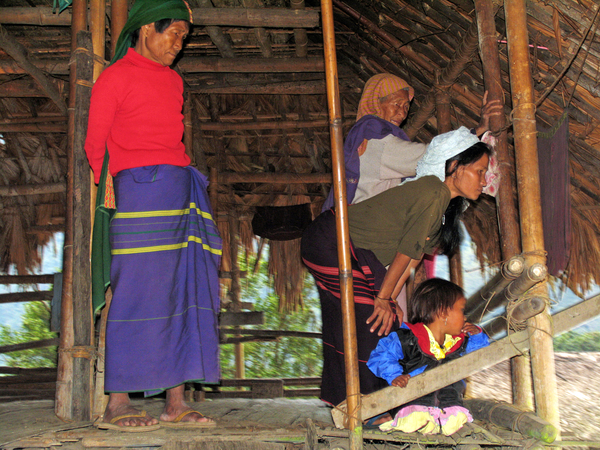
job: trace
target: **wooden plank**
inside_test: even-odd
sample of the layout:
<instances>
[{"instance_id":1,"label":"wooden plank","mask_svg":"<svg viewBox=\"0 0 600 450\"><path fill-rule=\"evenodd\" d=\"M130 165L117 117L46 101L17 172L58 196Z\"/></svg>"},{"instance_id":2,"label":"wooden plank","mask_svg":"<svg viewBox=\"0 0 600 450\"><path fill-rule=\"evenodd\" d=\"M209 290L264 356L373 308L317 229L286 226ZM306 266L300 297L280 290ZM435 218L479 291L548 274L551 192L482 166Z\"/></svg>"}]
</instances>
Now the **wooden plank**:
<instances>
[{"instance_id":1,"label":"wooden plank","mask_svg":"<svg viewBox=\"0 0 600 450\"><path fill-rule=\"evenodd\" d=\"M12 351L17 351L54 346L58 345L60 339L56 338L50 338L52 339L47 339L23 343L0 346L0 354L14 352Z\"/></svg>"},{"instance_id":2,"label":"wooden plank","mask_svg":"<svg viewBox=\"0 0 600 450\"><path fill-rule=\"evenodd\" d=\"M33 292L20 292L16 293L0 294L0 304L13 303L19 302L42 301L48 301L52 300L53 291L35 291Z\"/></svg>"},{"instance_id":3,"label":"wooden plank","mask_svg":"<svg viewBox=\"0 0 600 450\"><path fill-rule=\"evenodd\" d=\"M0 284L8 285L13 284L50 284L54 282L54 274L39 274L35 275L0 275Z\"/></svg>"},{"instance_id":4,"label":"wooden plank","mask_svg":"<svg viewBox=\"0 0 600 450\"><path fill-rule=\"evenodd\" d=\"M219 320L219 326L230 326L253 325L260 325L264 324L263 312L252 311L250 312L221 312Z\"/></svg>"},{"instance_id":5,"label":"wooden plank","mask_svg":"<svg viewBox=\"0 0 600 450\"><path fill-rule=\"evenodd\" d=\"M332 182L332 173L244 173L229 172L219 174L219 184L251 183L287 184L328 183Z\"/></svg>"},{"instance_id":6,"label":"wooden plank","mask_svg":"<svg viewBox=\"0 0 600 450\"><path fill-rule=\"evenodd\" d=\"M193 8L194 25L201 26L265 27L284 28L314 28L319 26L319 14L317 10L306 10L296 11L282 8ZM0 9L0 14L3 24L38 25L49 26L71 26L71 13L69 9L60 14L53 14L51 7L6 7Z\"/></svg>"}]
</instances>

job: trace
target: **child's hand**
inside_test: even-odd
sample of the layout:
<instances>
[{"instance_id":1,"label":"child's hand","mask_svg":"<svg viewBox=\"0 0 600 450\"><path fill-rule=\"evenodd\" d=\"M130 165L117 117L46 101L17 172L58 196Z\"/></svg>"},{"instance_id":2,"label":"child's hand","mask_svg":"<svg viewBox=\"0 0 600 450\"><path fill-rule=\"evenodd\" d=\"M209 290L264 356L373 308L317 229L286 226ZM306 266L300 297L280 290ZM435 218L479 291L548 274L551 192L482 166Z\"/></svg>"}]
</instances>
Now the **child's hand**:
<instances>
[{"instance_id":1,"label":"child's hand","mask_svg":"<svg viewBox=\"0 0 600 450\"><path fill-rule=\"evenodd\" d=\"M479 334L481 331L481 329L475 325L472 324L466 321L461 330L462 333L473 335Z\"/></svg>"},{"instance_id":2,"label":"child's hand","mask_svg":"<svg viewBox=\"0 0 600 450\"><path fill-rule=\"evenodd\" d=\"M406 387L408 382L410 378L410 374L404 374L397 377L392 381L391 385L397 387Z\"/></svg>"}]
</instances>

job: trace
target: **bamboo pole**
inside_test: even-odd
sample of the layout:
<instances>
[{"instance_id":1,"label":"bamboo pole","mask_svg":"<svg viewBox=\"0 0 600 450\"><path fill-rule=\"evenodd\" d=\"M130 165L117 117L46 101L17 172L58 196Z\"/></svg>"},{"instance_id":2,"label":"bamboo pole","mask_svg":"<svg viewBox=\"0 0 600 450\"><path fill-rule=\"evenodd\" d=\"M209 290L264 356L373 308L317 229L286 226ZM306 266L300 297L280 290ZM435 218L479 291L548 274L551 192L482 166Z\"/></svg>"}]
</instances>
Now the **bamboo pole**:
<instances>
[{"instance_id":1,"label":"bamboo pole","mask_svg":"<svg viewBox=\"0 0 600 450\"><path fill-rule=\"evenodd\" d=\"M73 389L72 384L74 375L72 354L70 352L74 344L73 315L73 232L74 228L73 219L74 196L73 187L74 157L74 143L75 117L74 113L76 85L76 64L74 64L70 72L69 112L68 110L69 125L67 163L67 204L65 218L65 229L63 259L63 285L61 305L61 324L59 354L57 372L57 383L55 407L55 412L58 417L64 420L74 419L73 412ZM72 36L71 47L73 51L77 48L77 33L86 28L86 14L87 4L86 0L74 0L72 4L72 19L71 30Z\"/></svg>"},{"instance_id":2,"label":"bamboo pole","mask_svg":"<svg viewBox=\"0 0 600 450\"><path fill-rule=\"evenodd\" d=\"M502 257L505 261L521 252L519 225L517 221L518 214L514 194L515 189L512 180L514 168L509 155L505 115L490 117L490 129L497 137L496 155L500 174L500 182L496 198L496 202L501 240ZM496 28L494 18L494 7L491 0L474 0L476 11L485 88L488 92L488 100L500 100L504 106L504 91L502 87ZM533 410L533 401L530 363L528 354L515 356L511 361L513 404L525 410Z\"/></svg>"},{"instance_id":3,"label":"bamboo pole","mask_svg":"<svg viewBox=\"0 0 600 450\"><path fill-rule=\"evenodd\" d=\"M510 74L513 105L513 126L514 130L520 217L523 251L529 255L528 259L545 265L544 242L537 152L534 90L530 71L526 7L524 0L504 0L505 7ZM558 428L560 427L552 335L552 326L548 306L545 311L529 321L531 348L531 358L535 404L538 415ZM548 298L547 284L542 282L531 290L532 295Z\"/></svg>"},{"instance_id":4,"label":"bamboo pole","mask_svg":"<svg viewBox=\"0 0 600 450\"><path fill-rule=\"evenodd\" d=\"M415 137L418 131L427 121L432 114L436 104L436 98L438 90L446 91L454 85L455 81L472 59L477 49L477 29L475 24L471 24L464 37L447 65L439 74L436 81L435 89L432 89L421 103L418 112L412 116L403 129L411 139ZM443 133L439 128L438 133Z\"/></svg>"},{"instance_id":5,"label":"bamboo pole","mask_svg":"<svg viewBox=\"0 0 600 450\"><path fill-rule=\"evenodd\" d=\"M240 271L238 261L239 235L239 219L230 214L229 217L229 231L230 235L229 239L230 247L230 261L231 285L229 291L229 295L232 303L234 312L241 312L241 299L240 294L241 290L240 281ZM235 366L235 375L237 379L245 378L245 359L244 344L240 342L234 344ZM234 329L237 332L236 337L241 337L241 326L235 326Z\"/></svg>"},{"instance_id":6,"label":"bamboo pole","mask_svg":"<svg viewBox=\"0 0 600 450\"><path fill-rule=\"evenodd\" d=\"M0 98L10 98L33 97L47 97L47 93L32 80L23 79L14 80L5 82L0 85ZM54 79L53 82L57 87L58 91L62 95L66 87L66 82L58 79ZM64 121L65 117L60 116Z\"/></svg>"},{"instance_id":7,"label":"bamboo pole","mask_svg":"<svg viewBox=\"0 0 600 450\"><path fill-rule=\"evenodd\" d=\"M127 20L128 14L128 7L127 0L113 0L111 7L111 59L114 55L118 38Z\"/></svg>"},{"instance_id":8,"label":"bamboo pole","mask_svg":"<svg viewBox=\"0 0 600 450\"><path fill-rule=\"evenodd\" d=\"M306 57L307 55L308 42L307 33L305 29L301 28L294 28L295 53L297 57ZM291 0L290 5L292 10L299 11L304 11L305 5L305 0Z\"/></svg>"},{"instance_id":9,"label":"bamboo pole","mask_svg":"<svg viewBox=\"0 0 600 450\"><path fill-rule=\"evenodd\" d=\"M50 284L54 283L54 274L38 274L36 275L0 275L0 284L6 284L4 285L13 284Z\"/></svg>"},{"instance_id":10,"label":"bamboo pole","mask_svg":"<svg viewBox=\"0 0 600 450\"><path fill-rule=\"evenodd\" d=\"M354 304L353 282L350 255L350 239L347 214L345 171L343 149L341 108L338 89L337 58L335 50L335 32L333 22L333 6L331 0L323 0L321 4L326 75L328 106L330 121L332 164L334 181L333 185L336 210L337 241L340 279L340 290L343 321L344 352L347 401L347 427L350 431L350 450L362 449L362 430L360 392L360 386L358 372L358 361Z\"/></svg>"}]
</instances>

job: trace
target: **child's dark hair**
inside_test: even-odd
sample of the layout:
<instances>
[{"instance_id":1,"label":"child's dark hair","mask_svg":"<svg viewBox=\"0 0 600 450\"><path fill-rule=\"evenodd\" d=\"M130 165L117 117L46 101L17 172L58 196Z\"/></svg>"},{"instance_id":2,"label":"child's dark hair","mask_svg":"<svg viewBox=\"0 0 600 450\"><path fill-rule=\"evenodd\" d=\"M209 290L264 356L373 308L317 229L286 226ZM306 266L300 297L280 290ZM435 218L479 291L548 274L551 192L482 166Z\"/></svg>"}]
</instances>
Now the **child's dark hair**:
<instances>
[{"instance_id":1,"label":"child's dark hair","mask_svg":"<svg viewBox=\"0 0 600 450\"><path fill-rule=\"evenodd\" d=\"M440 278L432 278L421 283L414 292L409 302L409 311L408 322L412 324L419 323L430 324L435 320L436 316L452 308L455 303L459 298L464 297L464 292L462 288L454 283Z\"/></svg>"},{"instance_id":2,"label":"child's dark hair","mask_svg":"<svg viewBox=\"0 0 600 450\"><path fill-rule=\"evenodd\" d=\"M461 240L460 225L460 219L468 204L466 199L462 197L455 197L450 202L445 212L438 246L442 253L446 255L451 255L459 245ZM477 161L484 155L491 155L491 149L484 143L478 142L467 149L446 161L445 172L446 177L453 175L461 166L466 166Z\"/></svg>"}]
</instances>

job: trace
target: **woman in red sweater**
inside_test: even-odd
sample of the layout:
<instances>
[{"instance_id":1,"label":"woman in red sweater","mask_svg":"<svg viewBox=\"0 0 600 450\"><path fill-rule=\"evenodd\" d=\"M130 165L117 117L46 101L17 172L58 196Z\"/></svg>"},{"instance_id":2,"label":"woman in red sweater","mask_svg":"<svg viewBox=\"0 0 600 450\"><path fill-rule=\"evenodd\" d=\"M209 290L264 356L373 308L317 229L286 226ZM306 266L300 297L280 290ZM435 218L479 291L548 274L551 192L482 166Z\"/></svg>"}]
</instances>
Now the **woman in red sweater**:
<instances>
[{"instance_id":1,"label":"woman in red sweater","mask_svg":"<svg viewBox=\"0 0 600 450\"><path fill-rule=\"evenodd\" d=\"M127 431L148 431L161 426L201 427L214 426L215 422L192 409L183 400L185 382L217 383L220 377L219 368L217 317L219 306L219 285L217 272L221 253L221 242L211 212L206 191L207 178L189 165L183 142L183 83L181 77L169 67L181 50L192 20L191 11L183 0L137 0L119 39L113 63L100 76L93 89L85 149L97 183L100 179L105 152L110 155L109 170L114 179L117 212L110 225L111 262L110 279L113 296L107 323L105 388L111 395L99 428ZM149 396L166 391L166 405L158 420L130 405L129 392L142 392Z\"/></svg>"}]
</instances>

